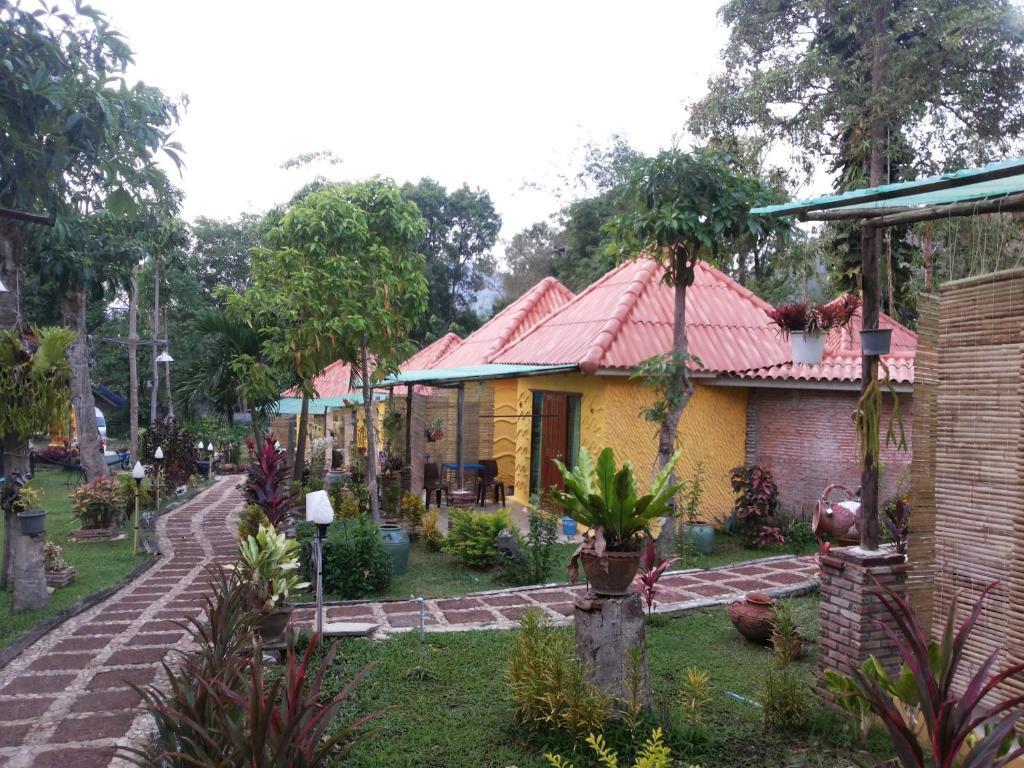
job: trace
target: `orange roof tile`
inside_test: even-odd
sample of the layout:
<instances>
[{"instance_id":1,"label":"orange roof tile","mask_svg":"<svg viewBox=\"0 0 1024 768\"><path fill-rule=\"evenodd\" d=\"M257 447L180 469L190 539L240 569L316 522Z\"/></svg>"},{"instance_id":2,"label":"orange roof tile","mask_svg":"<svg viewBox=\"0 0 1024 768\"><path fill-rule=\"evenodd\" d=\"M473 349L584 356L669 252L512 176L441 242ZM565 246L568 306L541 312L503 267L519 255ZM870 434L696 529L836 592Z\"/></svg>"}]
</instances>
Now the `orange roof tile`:
<instances>
[{"instance_id":1,"label":"orange roof tile","mask_svg":"<svg viewBox=\"0 0 1024 768\"><path fill-rule=\"evenodd\" d=\"M573 293L554 277L546 277L463 340L459 345L435 362L432 368L446 368L485 364L492 363L498 352L521 337L525 332L573 298Z\"/></svg>"},{"instance_id":2,"label":"orange roof tile","mask_svg":"<svg viewBox=\"0 0 1024 768\"><path fill-rule=\"evenodd\" d=\"M314 380L314 386L319 397L324 398L360 394L350 387L352 376L351 366L346 362L339 360L331 364L318 376ZM302 397L302 392L294 387L282 393L282 397Z\"/></svg>"},{"instance_id":3,"label":"orange roof tile","mask_svg":"<svg viewBox=\"0 0 1024 768\"><path fill-rule=\"evenodd\" d=\"M440 359L463 343L462 340L457 334L449 332L422 349L403 362L400 371L405 372L432 369Z\"/></svg>"},{"instance_id":4,"label":"orange roof tile","mask_svg":"<svg viewBox=\"0 0 1024 768\"><path fill-rule=\"evenodd\" d=\"M675 290L663 282L664 269L651 259L630 260L609 272L486 362L529 364L578 364L583 372L592 374L602 369L630 369L654 355L665 354L671 349ZM701 261L696 267L694 284L687 292L687 323L689 351L702 362L692 368L721 374L741 374L764 379L855 380L859 377L859 315L851 329L857 342L835 338L828 342L825 359L818 366L792 365L790 348L768 316L769 304L718 270ZM911 381L916 335L885 316L882 327L895 327L891 368L894 381ZM853 374L852 363L856 362L856 378L848 379Z\"/></svg>"}]
</instances>

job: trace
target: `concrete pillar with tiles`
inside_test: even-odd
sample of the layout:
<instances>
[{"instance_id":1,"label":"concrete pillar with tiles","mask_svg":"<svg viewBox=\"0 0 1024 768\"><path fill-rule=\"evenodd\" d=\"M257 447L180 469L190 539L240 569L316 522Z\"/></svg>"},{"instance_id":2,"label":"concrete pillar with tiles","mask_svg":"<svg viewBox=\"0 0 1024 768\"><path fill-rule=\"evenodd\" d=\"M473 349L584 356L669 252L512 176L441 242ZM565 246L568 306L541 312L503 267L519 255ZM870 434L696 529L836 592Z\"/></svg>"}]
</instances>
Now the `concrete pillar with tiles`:
<instances>
[{"instance_id":1,"label":"concrete pillar with tiles","mask_svg":"<svg viewBox=\"0 0 1024 768\"><path fill-rule=\"evenodd\" d=\"M905 598L908 564L904 555L887 550L869 551L857 547L836 548L820 558L820 622L817 672L819 692L824 693L823 672L829 668L848 675L873 654L890 674L898 671L902 661L880 621L894 629L894 623L876 595L876 580Z\"/></svg>"}]
</instances>

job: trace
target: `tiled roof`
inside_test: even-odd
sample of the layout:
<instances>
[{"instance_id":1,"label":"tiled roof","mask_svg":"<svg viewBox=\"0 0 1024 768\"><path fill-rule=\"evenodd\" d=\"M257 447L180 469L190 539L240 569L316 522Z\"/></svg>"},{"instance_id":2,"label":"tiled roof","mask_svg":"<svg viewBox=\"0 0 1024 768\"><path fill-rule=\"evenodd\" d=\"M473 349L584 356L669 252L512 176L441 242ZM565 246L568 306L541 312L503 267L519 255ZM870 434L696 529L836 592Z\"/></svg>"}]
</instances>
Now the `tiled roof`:
<instances>
[{"instance_id":1,"label":"tiled roof","mask_svg":"<svg viewBox=\"0 0 1024 768\"><path fill-rule=\"evenodd\" d=\"M433 368L440 359L463 343L462 340L457 334L449 332L422 349L403 362L400 368L402 372L424 370Z\"/></svg>"},{"instance_id":2,"label":"tiled roof","mask_svg":"<svg viewBox=\"0 0 1024 768\"><path fill-rule=\"evenodd\" d=\"M460 367L485 364L493 362L496 354L509 344L514 342L533 326L572 299L574 294L554 277L546 277L463 340L459 345L435 362L431 367L440 368Z\"/></svg>"},{"instance_id":3,"label":"tiled roof","mask_svg":"<svg viewBox=\"0 0 1024 768\"><path fill-rule=\"evenodd\" d=\"M349 363L339 360L331 364L318 376L314 380L314 385L319 398L326 398L357 394L350 386L352 375ZM283 393L281 397L302 397L301 391L296 388L292 388Z\"/></svg>"},{"instance_id":4,"label":"tiled roof","mask_svg":"<svg viewBox=\"0 0 1024 768\"><path fill-rule=\"evenodd\" d=\"M615 268L506 347L491 362L526 364L578 364L583 372L592 374L602 369L631 369L646 359L671 350L675 290L663 281L664 270L653 260L636 259ZM792 365L790 348L768 316L769 304L718 270L703 262L696 266L694 285L687 290L687 323L689 352L701 360L692 368L714 373L743 375L762 379L848 381L859 379L859 315L851 329L855 343L849 337L829 339L824 360L818 366ZM916 335L883 315L882 327L894 327L894 358L886 358L894 381L912 381Z\"/></svg>"}]
</instances>

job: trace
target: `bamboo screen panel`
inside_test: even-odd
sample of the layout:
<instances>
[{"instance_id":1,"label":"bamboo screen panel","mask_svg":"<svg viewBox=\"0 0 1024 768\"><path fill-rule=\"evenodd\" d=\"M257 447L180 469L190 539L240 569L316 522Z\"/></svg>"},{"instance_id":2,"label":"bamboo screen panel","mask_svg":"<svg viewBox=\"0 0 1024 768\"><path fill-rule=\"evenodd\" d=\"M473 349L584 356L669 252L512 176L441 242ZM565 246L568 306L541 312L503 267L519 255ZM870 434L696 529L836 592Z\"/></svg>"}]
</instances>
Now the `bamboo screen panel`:
<instances>
[{"instance_id":1,"label":"bamboo screen panel","mask_svg":"<svg viewBox=\"0 0 1024 768\"><path fill-rule=\"evenodd\" d=\"M918 341L915 363L913 403L913 452L911 470L911 531L908 544L908 557L913 566L908 579L907 590L908 597L923 626L931 626L934 590L935 565L935 467L936 401L938 374L938 333L939 303L938 296L921 294L918 299Z\"/></svg>"},{"instance_id":2,"label":"bamboo screen panel","mask_svg":"<svg viewBox=\"0 0 1024 768\"><path fill-rule=\"evenodd\" d=\"M937 394L935 559L936 569L933 633L939 630L957 591L961 591L958 613L961 618L989 583L998 581L965 654L964 672L971 672L996 649L1005 648L1000 667L1024 655L1024 482L1022 478L1022 353L1024 305L1024 270L1014 270L945 284L940 291L939 328L939 381ZM1006 693L1024 693L1024 680L1008 682Z\"/></svg>"}]
</instances>

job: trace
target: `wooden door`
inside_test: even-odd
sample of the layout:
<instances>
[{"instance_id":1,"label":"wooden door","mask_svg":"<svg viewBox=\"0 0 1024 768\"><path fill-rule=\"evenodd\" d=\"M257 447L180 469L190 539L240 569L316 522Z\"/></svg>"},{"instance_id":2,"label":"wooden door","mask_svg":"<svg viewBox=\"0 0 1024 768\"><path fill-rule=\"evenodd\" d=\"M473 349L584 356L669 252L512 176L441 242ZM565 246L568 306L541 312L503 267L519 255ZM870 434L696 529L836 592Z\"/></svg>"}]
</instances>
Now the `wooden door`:
<instances>
[{"instance_id":1,"label":"wooden door","mask_svg":"<svg viewBox=\"0 0 1024 768\"><path fill-rule=\"evenodd\" d=\"M562 475L552 459L557 459L565 464L568 445L568 395L564 393L554 393L544 392L543 397L542 436L542 449L540 467L540 492L545 492L553 486L563 489Z\"/></svg>"}]
</instances>

